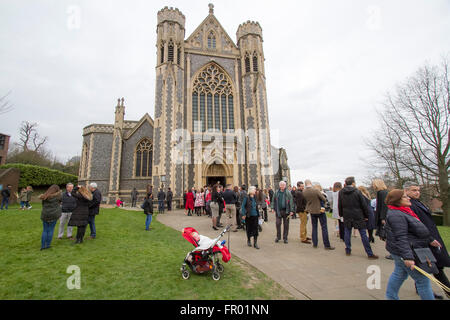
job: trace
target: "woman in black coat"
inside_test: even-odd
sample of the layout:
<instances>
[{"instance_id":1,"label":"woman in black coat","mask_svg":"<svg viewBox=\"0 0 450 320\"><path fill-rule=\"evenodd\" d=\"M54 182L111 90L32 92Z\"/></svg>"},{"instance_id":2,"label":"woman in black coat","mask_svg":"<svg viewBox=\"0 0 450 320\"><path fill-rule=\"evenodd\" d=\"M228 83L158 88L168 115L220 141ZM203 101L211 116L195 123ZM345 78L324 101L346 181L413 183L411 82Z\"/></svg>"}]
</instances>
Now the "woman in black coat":
<instances>
[{"instance_id":1,"label":"woman in black coat","mask_svg":"<svg viewBox=\"0 0 450 320\"><path fill-rule=\"evenodd\" d=\"M395 189L388 193L386 200L388 207L388 211L385 224L387 236L386 241L386 248L391 254L395 264L395 268L388 281L386 292L386 298L391 299L399 300L398 293L401 286L409 275L414 279L418 293L422 299L430 300L434 300L434 295L432 289L430 280L416 270L414 270L415 262L413 249L420 248L427 248L430 246L439 246L432 236L427 228L410 208L411 204L410 199L403 190Z\"/></svg>"},{"instance_id":2,"label":"woman in black coat","mask_svg":"<svg viewBox=\"0 0 450 320\"><path fill-rule=\"evenodd\" d=\"M372 187L377 194L376 199L375 222L376 227L377 231L376 235L378 235L381 228L385 223L387 211L388 209L385 201L388 191L386 186L382 179L374 179L372 182Z\"/></svg>"},{"instance_id":3,"label":"woman in black coat","mask_svg":"<svg viewBox=\"0 0 450 320\"><path fill-rule=\"evenodd\" d=\"M89 221L89 205L93 198L92 194L86 187L82 186L80 187L74 188L72 195L76 198L77 202L77 206L72 213L70 220L68 224L70 226L77 226L77 230L76 243L82 243L86 229L86 227Z\"/></svg>"}]
</instances>

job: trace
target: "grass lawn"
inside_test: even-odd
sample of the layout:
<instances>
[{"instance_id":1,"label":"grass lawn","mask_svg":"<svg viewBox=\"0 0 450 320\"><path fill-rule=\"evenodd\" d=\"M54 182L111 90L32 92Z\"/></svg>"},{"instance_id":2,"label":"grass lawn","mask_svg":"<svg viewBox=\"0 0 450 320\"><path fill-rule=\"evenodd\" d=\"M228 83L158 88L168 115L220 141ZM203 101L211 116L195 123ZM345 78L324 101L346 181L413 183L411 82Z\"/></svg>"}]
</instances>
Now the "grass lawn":
<instances>
[{"instance_id":1,"label":"grass lawn","mask_svg":"<svg viewBox=\"0 0 450 320\"><path fill-rule=\"evenodd\" d=\"M40 251L40 242L42 231L42 223L40 219L40 204L35 203L30 211L20 211L17 206L11 206L9 210L0 211L0 299L225 299L294 299L291 295L278 284L237 257L233 257L229 263L225 264L225 271L219 281L214 281L209 273L202 275L192 274L189 280L183 280L180 271L181 264L187 252L192 249L192 245L183 239L180 232L160 224L155 218L152 223L153 231L144 231L145 215L141 212L128 211L120 209L103 209L96 219L97 239L93 240L86 239L82 245L72 245L73 241L66 239L60 240L56 239L59 222L56 226L51 249ZM68 290L66 283L71 274L65 272L70 265L77 265L81 271L81 289ZM86 235L90 232L87 227Z\"/></svg>"},{"instance_id":2,"label":"grass lawn","mask_svg":"<svg viewBox=\"0 0 450 320\"><path fill-rule=\"evenodd\" d=\"M444 226L438 226L439 233L444 242L447 249L448 250L450 250L450 227Z\"/></svg>"}]
</instances>

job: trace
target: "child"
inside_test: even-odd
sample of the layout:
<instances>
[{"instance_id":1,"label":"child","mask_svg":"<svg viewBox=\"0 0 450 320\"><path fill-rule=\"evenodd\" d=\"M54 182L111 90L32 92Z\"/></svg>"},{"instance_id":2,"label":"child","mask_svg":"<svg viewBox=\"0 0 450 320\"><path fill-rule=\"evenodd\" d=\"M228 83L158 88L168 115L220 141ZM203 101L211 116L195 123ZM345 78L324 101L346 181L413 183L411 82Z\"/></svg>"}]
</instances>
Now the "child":
<instances>
[{"instance_id":1,"label":"child","mask_svg":"<svg viewBox=\"0 0 450 320\"><path fill-rule=\"evenodd\" d=\"M20 202L21 210L25 210L27 199L27 190L26 188L22 188L22 190L21 190L19 198Z\"/></svg>"},{"instance_id":2,"label":"child","mask_svg":"<svg viewBox=\"0 0 450 320\"><path fill-rule=\"evenodd\" d=\"M116 201L116 206L119 207L123 207L123 203L124 203L119 197Z\"/></svg>"},{"instance_id":3,"label":"child","mask_svg":"<svg viewBox=\"0 0 450 320\"><path fill-rule=\"evenodd\" d=\"M31 186L27 186L26 189L26 205L25 207L29 210L33 207L30 205L31 199L33 192L33 188Z\"/></svg>"}]
</instances>

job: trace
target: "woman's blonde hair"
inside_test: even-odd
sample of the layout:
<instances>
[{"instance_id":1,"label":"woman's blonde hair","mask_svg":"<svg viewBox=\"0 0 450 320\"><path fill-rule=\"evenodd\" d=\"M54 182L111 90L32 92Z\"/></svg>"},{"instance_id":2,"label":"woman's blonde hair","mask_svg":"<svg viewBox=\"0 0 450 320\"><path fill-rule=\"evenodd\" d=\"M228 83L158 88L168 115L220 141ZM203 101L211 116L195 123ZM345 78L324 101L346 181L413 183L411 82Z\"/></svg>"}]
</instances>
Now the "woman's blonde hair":
<instances>
[{"instance_id":1,"label":"woman's blonde hair","mask_svg":"<svg viewBox=\"0 0 450 320\"><path fill-rule=\"evenodd\" d=\"M84 198L88 200L92 200L93 198L91 191L86 188L87 187L81 186L78 190L78 191Z\"/></svg>"},{"instance_id":2,"label":"woman's blonde hair","mask_svg":"<svg viewBox=\"0 0 450 320\"><path fill-rule=\"evenodd\" d=\"M372 182L372 186L375 191L377 191L386 190L387 188L383 180L379 179L374 179Z\"/></svg>"},{"instance_id":3,"label":"woman's blonde hair","mask_svg":"<svg viewBox=\"0 0 450 320\"><path fill-rule=\"evenodd\" d=\"M370 199L370 194L367 189L368 188L363 187L365 186L360 186L359 185L358 190L360 190L363 195L367 198Z\"/></svg>"},{"instance_id":4,"label":"woman's blonde hair","mask_svg":"<svg viewBox=\"0 0 450 320\"><path fill-rule=\"evenodd\" d=\"M318 184L314 184L313 188L314 188L320 191L324 191L323 190L320 184L316 183Z\"/></svg>"}]
</instances>

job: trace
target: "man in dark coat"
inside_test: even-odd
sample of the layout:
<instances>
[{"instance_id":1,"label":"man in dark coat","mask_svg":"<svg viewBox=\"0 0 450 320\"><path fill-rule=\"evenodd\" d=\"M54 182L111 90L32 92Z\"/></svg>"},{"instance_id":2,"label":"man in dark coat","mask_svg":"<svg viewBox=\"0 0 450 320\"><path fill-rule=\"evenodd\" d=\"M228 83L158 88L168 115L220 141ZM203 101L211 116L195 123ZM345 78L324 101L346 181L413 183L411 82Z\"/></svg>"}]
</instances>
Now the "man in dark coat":
<instances>
[{"instance_id":1,"label":"man in dark coat","mask_svg":"<svg viewBox=\"0 0 450 320\"><path fill-rule=\"evenodd\" d=\"M99 210L102 199L102 197L101 193L97 188L97 184L94 182L90 184L89 188L92 193L93 198L89 205L89 220L88 220L91 232L90 237L92 239L96 239L96 235L95 216L99 214Z\"/></svg>"},{"instance_id":2,"label":"man in dark coat","mask_svg":"<svg viewBox=\"0 0 450 320\"><path fill-rule=\"evenodd\" d=\"M167 195L167 207L168 211L171 211L172 209L173 191L172 193L171 188L168 188Z\"/></svg>"},{"instance_id":3,"label":"man in dark coat","mask_svg":"<svg viewBox=\"0 0 450 320\"><path fill-rule=\"evenodd\" d=\"M224 186L220 185L220 193L219 191L220 197L220 201L218 202L219 206L219 215L217 219L217 227L223 227L223 224L220 222L223 211L224 213L225 205L223 197L223 187Z\"/></svg>"},{"instance_id":4,"label":"man in dark coat","mask_svg":"<svg viewBox=\"0 0 450 320\"><path fill-rule=\"evenodd\" d=\"M240 189L238 200L239 206L240 209L243 202L243 201L247 196L246 188L247 190L247 188L245 184L243 184ZM243 229L245 225L244 226L241 222L241 220L239 216L239 221L237 229Z\"/></svg>"},{"instance_id":5,"label":"man in dark coat","mask_svg":"<svg viewBox=\"0 0 450 320\"><path fill-rule=\"evenodd\" d=\"M157 195L158 201L158 212L160 213L164 213L164 202L166 198L166 195L162 188L161 188Z\"/></svg>"},{"instance_id":6,"label":"man in dark coat","mask_svg":"<svg viewBox=\"0 0 450 320\"><path fill-rule=\"evenodd\" d=\"M361 239L369 259L378 259L377 255L373 254L367 234L366 223L368 220L369 214L366 202L361 192L355 188L355 181L354 177L348 177L345 181L345 187L339 191L338 198L339 215L344 219L346 254L351 256L351 240L352 228L358 229L361 236Z\"/></svg>"},{"instance_id":7,"label":"man in dark coat","mask_svg":"<svg viewBox=\"0 0 450 320\"><path fill-rule=\"evenodd\" d=\"M432 217L432 213L430 209L426 206L419 200L420 196L420 187L417 183L411 182L406 182L403 187L408 195L411 199L411 209L419 218L422 223L426 226L434 240L437 240L441 246L440 248L434 247L432 246L430 247L437 261L436 265L438 266L439 273L434 275L438 280L448 287L450 287L450 283L444 272L444 267L450 267L450 258L444 242L441 237L438 230L436 225ZM446 292L447 295L450 299L450 292Z\"/></svg>"},{"instance_id":8,"label":"man in dark coat","mask_svg":"<svg viewBox=\"0 0 450 320\"><path fill-rule=\"evenodd\" d=\"M271 187L270 189L269 187L268 191L269 195L269 202L272 203L273 199L274 192Z\"/></svg>"},{"instance_id":9,"label":"man in dark coat","mask_svg":"<svg viewBox=\"0 0 450 320\"><path fill-rule=\"evenodd\" d=\"M136 204L138 196L138 192L136 188L134 187L131 193L131 197L132 207L136 207Z\"/></svg>"},{"instance_id":10,"label":"man in dark coat","mask_svg":"<svg viewBox=\"0 0 450 320\"><path fill-rule=\"evenodd\" d=\"M6 188L1 191L2 199L1 206L1 210L3 210L4 205L6 210L7 208L8 210L9 199L11 195L11 187L9 184Z\"/></svg>"}]
</instances>

